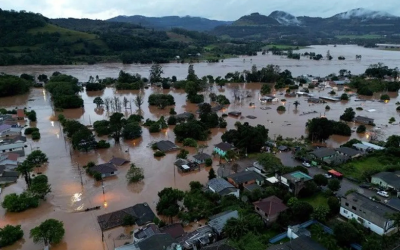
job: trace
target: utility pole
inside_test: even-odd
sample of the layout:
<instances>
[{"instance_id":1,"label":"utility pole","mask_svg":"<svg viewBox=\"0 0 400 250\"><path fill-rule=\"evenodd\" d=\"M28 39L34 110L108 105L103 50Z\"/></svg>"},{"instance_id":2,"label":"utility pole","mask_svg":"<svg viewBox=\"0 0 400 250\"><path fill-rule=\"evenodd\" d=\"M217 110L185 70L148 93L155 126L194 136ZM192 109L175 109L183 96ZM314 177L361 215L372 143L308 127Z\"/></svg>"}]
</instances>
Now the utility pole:
<instances>
[{"instance_id":1,"label":"utility pole","mask_svg":"<svg viewBox=\"0 0 400 250\"><path fill-rule=\"evenodd\" d=\"M81 185L82 187L83 185L82 172L81 171L79 163L77 164L78 166L78 170L80 175Z\"/></svg>"}]
</instances>

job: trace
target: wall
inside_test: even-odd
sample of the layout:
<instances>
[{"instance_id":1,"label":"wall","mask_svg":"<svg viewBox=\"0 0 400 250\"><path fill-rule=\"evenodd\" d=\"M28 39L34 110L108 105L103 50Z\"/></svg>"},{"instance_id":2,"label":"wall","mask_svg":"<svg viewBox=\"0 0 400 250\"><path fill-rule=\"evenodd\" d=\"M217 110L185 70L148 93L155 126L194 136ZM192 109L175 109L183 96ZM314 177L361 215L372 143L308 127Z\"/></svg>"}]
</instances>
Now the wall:
<instances>
[{"instance_id":1,"label":"wall","mask_svg":"<svg viewBox=\"0 0 400 250\"><path fill-rule=\"evenodd\" d=\"M388 186L388 184L384 181L381 179L377 177L372 177L371 179L371 183L379 185L382 187L387 188Z\"/></svg>"}]
</instances>

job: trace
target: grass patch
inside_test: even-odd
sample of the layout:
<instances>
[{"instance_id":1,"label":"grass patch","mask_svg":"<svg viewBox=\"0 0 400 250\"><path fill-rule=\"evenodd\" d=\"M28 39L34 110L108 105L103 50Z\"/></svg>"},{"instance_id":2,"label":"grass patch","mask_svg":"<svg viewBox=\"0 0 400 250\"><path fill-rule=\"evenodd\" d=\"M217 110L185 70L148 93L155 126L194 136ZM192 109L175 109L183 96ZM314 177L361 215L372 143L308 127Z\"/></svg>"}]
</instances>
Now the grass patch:
<instances>
[{"instance_id":1,"label":"grass patch","mask_svg":"<svg viewBox=\"0 0 400 250\"><path fill-rule=\"evenodd\" d=\"M179 34L172 32L166 32L168 36L172 41L183 42L188 43L193 42L193 39L187 36L180 34Z\"/></svg>"},{"instance_id":2,"label":"grass patch","mask_svg":"<svg viewBox=\"0 0 400 250\"><path fill-rule=\"evenodd\" d=\"M349 162L343 165L337 167L339 171L347 177L352 177L359 180L362 180L362 176L364 172L368 171L375 170L383 171L385 168L385 166L390 165L390 162L388 162L382 159L382 157L376 156L370 156L372 157L367 157L357 160Z\"/></svg>"},{"instance_id":3,"label":"grass patch","mask_svg":"<svg viewBox=\"0 0 400 250\"><path fill-rule=\"evenodd\" d=\"M308 203L314 207L315 208L321 206L327 206L328 208L327 199L321 192L317 194L311 197L310 197L299 199L300 201L304 201Z\"/></svg>"},{"instance_id":4,"label":"grass patch","mask_svg":"<svg viewBox=\"0 0 400 250\"><path fill-rule=\"evenodd\" d=\"M366 35L340 35L336 36L336 38L341 39L377 39L381 38L381 35L376 35L368 34Z\"/></svg>"}]
</instances>

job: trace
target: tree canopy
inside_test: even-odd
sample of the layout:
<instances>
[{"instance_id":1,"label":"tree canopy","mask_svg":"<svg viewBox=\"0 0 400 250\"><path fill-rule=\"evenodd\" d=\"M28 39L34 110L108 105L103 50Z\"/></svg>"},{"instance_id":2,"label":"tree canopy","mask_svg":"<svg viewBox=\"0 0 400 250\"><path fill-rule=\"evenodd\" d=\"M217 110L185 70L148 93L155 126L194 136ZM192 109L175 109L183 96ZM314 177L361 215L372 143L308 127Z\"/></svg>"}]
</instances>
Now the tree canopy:
<instances>
[{"instance_id":1,"label":"tree canopy","mask_svg":"<svg viewBox=\"0 0 400 250\"><path fill-rule=\"evenodd\" d=\"M244 124L238 123L236 129L232 129L224 133L220 138L225 142L231 143L237 148L243 150L247 150L247 152L260 152L262 146L264 146L265 142L268 138L268 130L262 125L258 125L254 127L245 122Z\"/></svg>"},{"instance_id":2,"label":"tree canopy","mask_svg":"<svg viewBox=\"0 0 400 250\"><path fill-rule=\"evenodd\" d=\"M64 236L65 232L63 225L63 222L53 219L47 219L47 220L43 222L38 226L30 230L30 238L32 238L35 243L42 242L47 246L50 244L56 244L60 242Z\"/></svg>"}]
</instances>

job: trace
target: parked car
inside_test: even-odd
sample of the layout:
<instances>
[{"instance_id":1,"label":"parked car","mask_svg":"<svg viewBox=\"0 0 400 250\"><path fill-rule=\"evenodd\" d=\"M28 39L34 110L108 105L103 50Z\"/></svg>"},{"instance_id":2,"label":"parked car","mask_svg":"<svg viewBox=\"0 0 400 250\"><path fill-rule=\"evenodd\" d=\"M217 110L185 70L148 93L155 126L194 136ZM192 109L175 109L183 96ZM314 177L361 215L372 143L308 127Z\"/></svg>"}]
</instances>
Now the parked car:
<instances>
[{"instance_id":1,"label":"parked car","mask_svg":"<svg viewBox=\"0 0 400 250\"><path fill-rule=\"evenodd\" d=\"M332 175L328 174L324 174L325 177L329 179L332 178Z\"/></svg>"},{"instance_id":2,"label":"parked car","mask_svg":"<svg viewBox=\"0 0 400 250\"><path fill-rule=\"evenodd\" d=\"M312 167L311 166L309 163L305 162L303 162L302 165L308 168Z\"/></svg>"},{"instance_id":3,"label":"parked car","mask_svg":"<svg viewBox=\"0 0 400 250\"><path fill-rule=\"evenodd\" d=\"M387 197L385 198L389 197L389 194L385 191L378 191L377 194L383 197Z\"/></svg>"},{"instance_id":4,"label":"parked car","mask_svg":"<svg viewBox=\"0 0 400 250\"><path fill-rule=\"evenodd\" d=\"M367 189L371 188L371 184L369 183L363 183L359 185L359 187Z\"/></svg>"}]
</instances>

